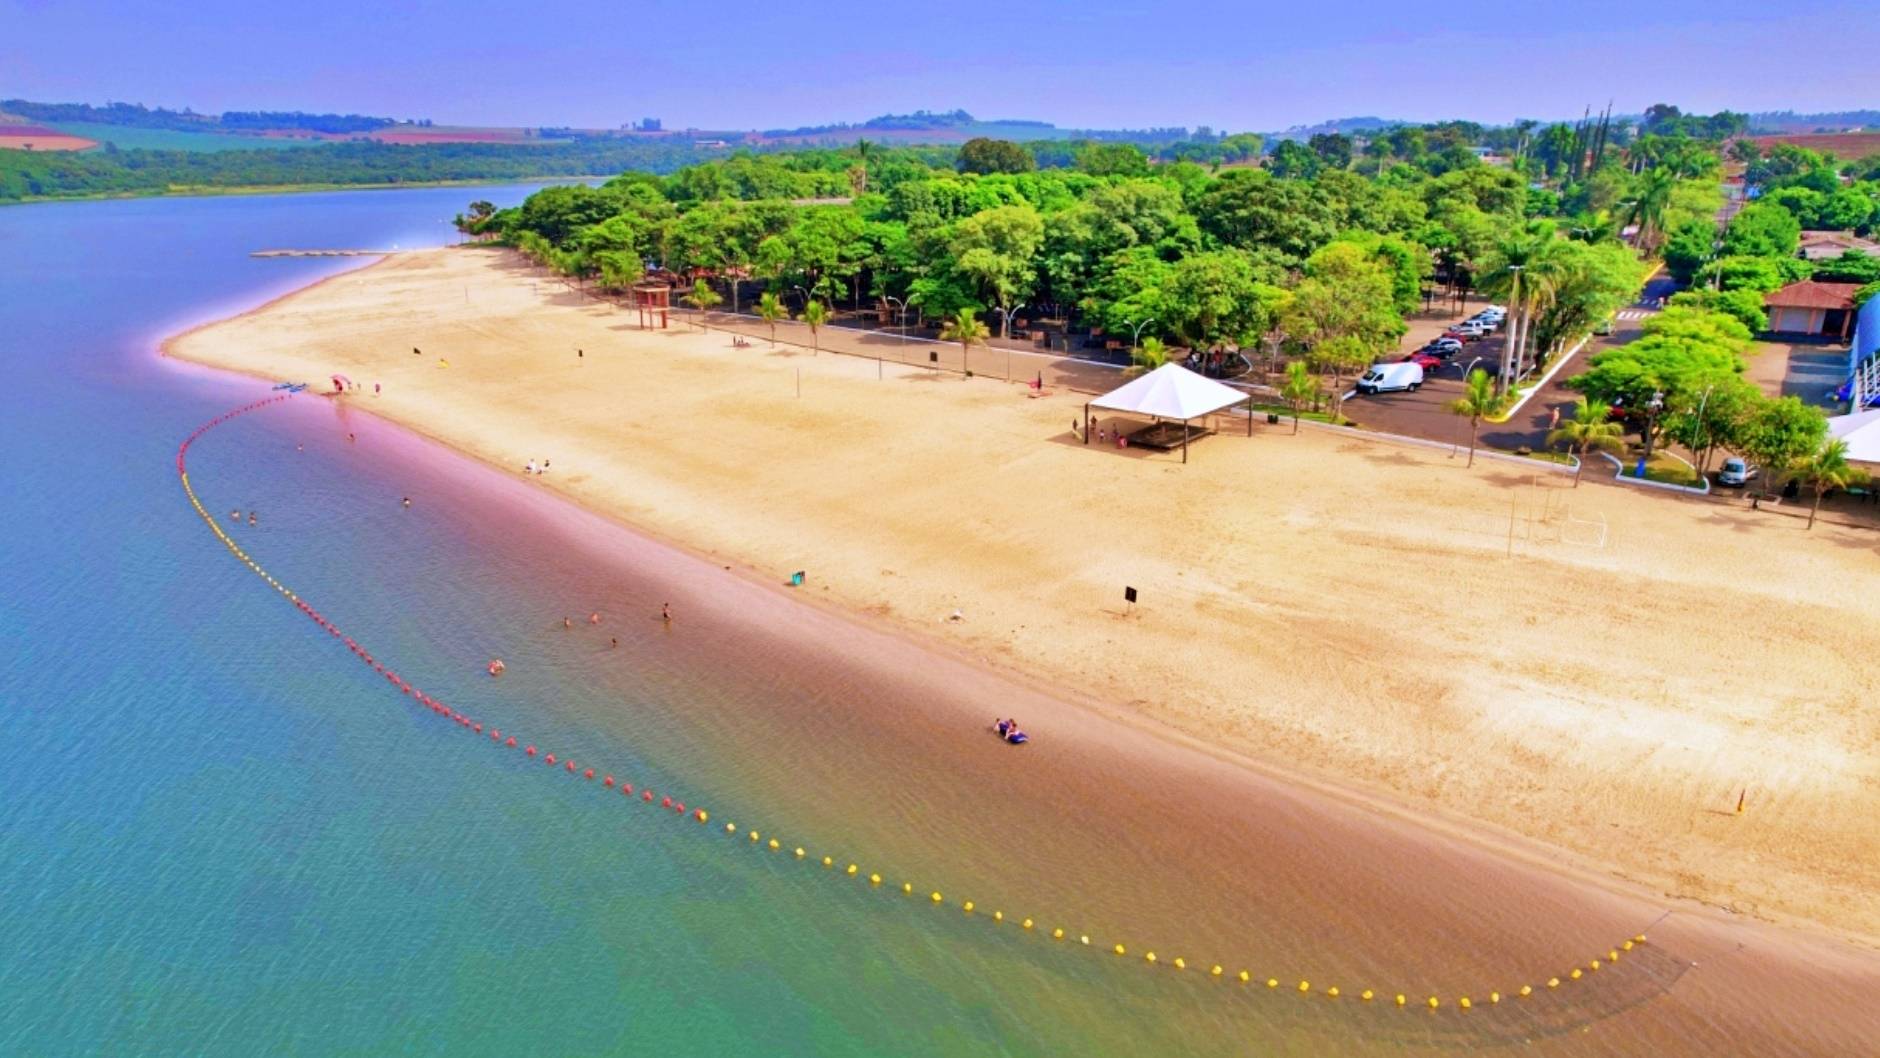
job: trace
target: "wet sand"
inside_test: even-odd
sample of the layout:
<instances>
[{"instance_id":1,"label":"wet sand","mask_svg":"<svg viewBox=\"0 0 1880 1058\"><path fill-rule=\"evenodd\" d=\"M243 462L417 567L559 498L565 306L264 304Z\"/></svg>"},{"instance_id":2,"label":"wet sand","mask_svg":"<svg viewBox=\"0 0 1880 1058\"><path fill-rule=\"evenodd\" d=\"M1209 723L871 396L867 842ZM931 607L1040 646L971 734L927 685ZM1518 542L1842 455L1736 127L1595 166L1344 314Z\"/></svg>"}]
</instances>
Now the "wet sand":
<instances>
[{"instance_id":1,"label":"wet sand","mask_svg":"<svg viewBox=\"0 0 1880 1058\"><path fill-rule=\"evenodd\" d=\"M719 610L729 592L747 624L736 634L709 637L731 667L849 691L821 695L821 713L706 726L714 741L790 761L743 775L783 819L862 847L887 850L911 872L983 886L982 906L1046 906L1090 932L1296 981L1434 992L1449 998L1564 973L1674 907L1680 911L1653 931L1649 970L1607 976L1543 1020L1469 1022L1467 1041L1599 1023L1602 1038L1711 1054L1756 1040L1754 1051L1847 1051L1846 1041L1870 1038L1873 964L1837 943L1720 918L1637 887L1593 881L1608 869L1657 880L1673 861L1726 900L1734 892L1851 929L1871 915L1872 813L1860 814L1859 718L1788 727L1785 760L1767 753L1775 721L1743 716L1758 665L1793 667L1798 643L1770 642L1748 619L1775 601L1741 586L1708 590L1711 565L1791 547L1782 571L1816 586L1836 578L1853 601L1801 615L1805 637L1858 610L1872 544L1858 534L1714 522L1689 510L1599 489L1573 497L1576 518L1605 514L1619 539L1604 550L1523 535L1517 560L1495 558L1516 486L1493 469L1467 476L1437 457L1263 430L1202 445L1189 468L1067 444L1068 402L1030 401L1008 387L931 378L916 371L875 381L873 364L730 348L723 338L641 334L484 253L418 254L326 284L172 344L172 352L270 377L384 379L387 395L353 401L504 466L547 455L549 477L515 487L551 484L745 575L700 566L684 612ZM1654 660L1673 641L1723 658L1712 698L1680 704ZM1790 689L1818 706L1864 687L1850 659ZM1611 687L1570 670L1553 613L1572 616L1573 652L1604 653ZM1731 770L1761 779L1753 812L1729 814L1721 778L1696 772ZM1019 714L1039 743L1009 752L982 731L995 713ZM788 569L810 568L810 615L773 586ZM832 722L864 743L861 752L831 754L815 736ZM1654 617L1620 588L1650 569ZM1120 614L1120 582L1145 588L1146 606ZM1690 522L1688 540L1657 542L1653 533ZM843 645L819 665L805 638ZM1597 630L1622 615L1631 623L1609 644ZM1617 711L1630 725L1623 740L1602 735ZM802 368L805 397L778 391ZM1299 779L1339 779L1339 795Z\"/></svg>"}]
</instances>

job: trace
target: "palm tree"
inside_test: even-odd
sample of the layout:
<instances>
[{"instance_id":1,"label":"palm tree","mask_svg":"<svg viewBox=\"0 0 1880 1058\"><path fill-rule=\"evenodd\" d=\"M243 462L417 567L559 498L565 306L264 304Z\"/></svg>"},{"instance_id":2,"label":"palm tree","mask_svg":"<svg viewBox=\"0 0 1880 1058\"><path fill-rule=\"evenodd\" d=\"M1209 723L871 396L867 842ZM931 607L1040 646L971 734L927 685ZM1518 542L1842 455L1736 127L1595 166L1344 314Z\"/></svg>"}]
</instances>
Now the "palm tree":
<instances>
[{"instance_id":1,"label":"palm tree","mask_svg":"<svg viewBox=\"0 0 1880 1058\"><path fill-rule=\"evenodd\" d=\"M852 173L852 186L856 195L859 196L867 192L868 176L868 167L871 155L875 153L875 144L863 138L859 138L854 147L860 163Z\"/></svg>"},{"instance_id":2,"label":"palm tree","mask_svg":"<svg viewBox=\"0 0 1880 1058\"><path fill-rule=\"evenodd\" d=\"M704 315L723 300L721 296L711 289L705 280L697 279L690 293L681 297L681 302L691 306L699 312L697 322L702 332L705 328Z\"/></svg>"},{"instance_id":3,"label":"palm tree","mask_svg":"<svg viewBox=\"0 0 1880 1058\"><path fill-rule=\"evenodd\" d=\"M829 316L828 309L823 302L816 300L809 300L805 305L799 318L811 329L813 354L819 353L819 343L818 334L820 326L828 322Z\"/></svg>"},{"instance_id":4,"label":"palm tree","mask_svg":"<svg viewBox=\"0 0 1880 1058\"><path fill-rule=\"evenodd\" d=\"M1294 435L1298 433L1301 408L1308 402L1315 402L1320 393L1319 385L1310 373L1307 363L1302 360L1292 360L1287 366L1279 394L1292 408L1294 421Z\"/></svg>"},{"instance_id":5,"label":"palm tree","mask_svg":"<svg viewBox=\"0 0 1880 1058\"><path fill-rule=\"evenodd\" d=\"M1155 370L1168 362L1168 349L1165 341L1153 336L1144 339L1131 353L1132 364L1142 373Z\"/></svg>"},{"instance_id":6,"label":"palm tree","mask_svg":"<svg viewBox=\"0 0 1880 1058\"><path fill-rule=\"evenodd\" d=\"M1472 467L1480 421L1484 418L1500 415L1510 403L1510 395L1496 390L1495 386L1484 371L1477 369L1468 375L1464 395L1449 402L1447 408L1453 414L1469 416L1471 424L1471 435L1468 466Z\"/></svg>"},{"instance_id":7,"label":"palm tree","mask_svg":"<svg viewBox=\"0 0 1880 1058\"><path fill-rule=\"evenodd\" d=\"M1813 529L1824 494L1835 488L1845 488L1865 478L1865 474L1847 463L1848 444L1844 439L1828 438L1814 454L1798 464L1795 469L1796 478L1814 489L1815 497L1806 528Z\"/></svg>"},{"instance_id":8,"label":"palm tree","mask_svg":"<svg viewBox=\"0 0 1880 1058\"><path fill-rule=\"evenodd\" d=\"M791 318L791 314L774 292L766 292L761 295L756 311L757 315L769 325L770 343L774 347L776 343L775 328L778 320Z\"/></svg>"},{"instance_id":9,"label":"palm tree","mask_svg":"<svg viewBox=\"0 0 1880 1058\"><path fill-rule=\"evenodd\" d=\"M958 341L962 347L963 373L971 374L967 367L971 347L976 344L983 344L990 336L989 329L974 314L967 310L962 310L952 319L947 321L939 336L942 341Z\"/></svg>"},{"instance_id":10,"label":"palm tree","mask_svg":"<svg viewBox=\"0 0 1880 1058\"><path fill-rule=\"evenodd\" d=\"M1624 217L1628 224L1636 224L1635 245L1648 256L1662 239L1665 220L1676 178L1674 171L1669 166L1659 166L1646 171L1641 178L1637 193Z\"/></svg>"},{"instance_id":11,"label":"palm tree","mask_svg":"<svg viewBox=\"0 0 1880 1058\"><path fill-rule=\"evenodd\" d=\"M1497 385L1504 387L1512 382L1531 305L1538 291L1545 288L1546 277L1541 264L1554 235L1549 225L1543 221L1530 223L1500 237L1491 251L1487 269L1476 284L1487 296L1504 299L1508 313L1500 363L1496 378Z\"/></svg>"},{"instance_id":12,"label":"palm tree","mask_svg":"<svg viewBox=\"0 0 1880 1058\"><path fill-rule=\"evenodd\" d=\"M1592 450L1619 451L1623 449L1623 423L1611 421L1609 407L1590 403L1584 396L1577 400L1572 418L1548 433L1546 440L1549 445L1564 443L1576 451L1580 461L1575 473L1574 488L1578 487L1586 459Z\"/></svg>"}]
</instances>

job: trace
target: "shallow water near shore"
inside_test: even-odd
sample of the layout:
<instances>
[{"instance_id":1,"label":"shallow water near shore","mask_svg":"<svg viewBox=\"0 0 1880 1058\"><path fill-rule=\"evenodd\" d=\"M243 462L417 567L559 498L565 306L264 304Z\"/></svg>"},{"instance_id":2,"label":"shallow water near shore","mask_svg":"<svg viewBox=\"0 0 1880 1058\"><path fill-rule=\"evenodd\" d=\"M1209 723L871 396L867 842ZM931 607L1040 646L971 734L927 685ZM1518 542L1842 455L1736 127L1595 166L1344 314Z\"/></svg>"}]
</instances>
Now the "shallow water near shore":
<instances>
[{"instance_id":1,"label":"shallow water near shore","mask_svg":"<svg viewBox=\"0 0 1880 1058\"><path fill-rule=\"evenodd\" d=\"M252 248L448 242L447 218L471 197L521 196L456 190L66 204L0 210L0 329L13 389L0 491L9 497L0 625L14 648L0 665L6 787L0 820L0 1053L904 1054L1445 1053L1516 1046L1562 1054L1846 1051L1849 1026L1772 1013L1730 1014L1754 978L1730 975L1734 938L1645 901L1565 879L1172 745L809 606L771 587L789 571L728 571L583 513L519 477L476 465L348 407L310 394L217 428L191 449L191 480L212 512L257 510L260 524L228 528L266 568L427 692L543 748L711 809L708 827L629 801L421 714L227 555L182 500L170 456L199 423L268 392L263 384L153 359L163 334L255 303L354 263L247 258ZM1654 942L1559 992L1544 985L1646 928ZM1772 985L1861 1002L1861 989L1827 970ZM995 715L1019 715L1039 740L1022 751L1003 748L983 730ZM1442 1011L1397 1011L1395 992L1443 996ZM501 681L482 674L492 655L510 666Z\"/></svg>"}]
</instances>

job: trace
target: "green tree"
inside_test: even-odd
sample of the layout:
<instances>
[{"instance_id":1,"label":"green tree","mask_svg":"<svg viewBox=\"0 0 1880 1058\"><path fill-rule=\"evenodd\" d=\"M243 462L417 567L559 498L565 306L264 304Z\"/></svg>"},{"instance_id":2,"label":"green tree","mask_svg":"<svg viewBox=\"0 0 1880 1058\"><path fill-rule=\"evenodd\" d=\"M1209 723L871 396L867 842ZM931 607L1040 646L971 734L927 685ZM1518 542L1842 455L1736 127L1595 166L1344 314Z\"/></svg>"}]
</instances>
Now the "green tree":
<instances>
[{"instance_id":1,"label":"green tree","mask_svg":"<svg viewBox=\"0 0 1880 1058\"><path fill-rule=\"evenodd\" d=\"M1775 204L1757 202L1744 207L1731 221L1724 235L1724 250L1726 254L1771 257L1786 257L1794 254L1799 244L1800 224L1792 213Z\"/></svg>"},{"instance_id":2,"label":"green tree","mask_svg":"<svg viewBox=\"0 0 1880 1058\"><path fill-rule=\"evenodd\" d=\"M689 293L681 297L681 302L694 308L698 313L697 321L701 331L705 329L705 315L723 299L714 291L704 279L698 279Z\"/></svg>"},{"instance_id":3,"label":"green tree","mask_svg":"<svg viewBox=\"0 0 1880 1058\"><path fill-rule=\"evenodd\" d=\"M1847 462L1848 443L1842 438L1829 438L1794 468L1796 478L1813 489L1814 497L1807 526L1811 530L1815 522L1825 493L1834 489L1843 489L1866 478L1864 474Z\"/></svg>"},{"instance_id":4,"label":"green tree","mask_svg":"<svg viewBox=\"0 0 1880 1058\"><path fill-rule=\"evenodd\" d=\"M1142 372L1152 371L1168 363L1169 350L1165 342L1155 336L1147 336L1131 352L1132 365Z\"/></svg>"},{"instance_id":5,"label":"green tree","mask_svg":"<svg viewBox=\"0 0 1880 1058\"><path fill-rule=\"evenodd\" d=\"M1091 143L1077 149L1074 157L1077 170L1097 176L1143 176L1149 172L1148 159L1141 149L1132 144L1122 143Z\"/></svg>"},{"instance_id":6,"label":"green tree","mask_svg":"<svg viewBox=\"0 0 1880 1058\"><path fill-rule=\"evenodd\" d=\"M1036 168L1036 161L1032 153L1023 146L1014 142L983 137L977 137L966 141L959 149L955 166L962 172L983 174L1030 172Z\"/></svg>"},{"instance_id":7,"label":"green tree","mask_svg":"<svg viewBox=\"0 0 1880 1058\"><path fill-rule=\"evenodd\" d=\"M1525 342L1534 310L1545 302L1550 293L1552 278L1550 261L1556 245L1552 226L1544 221L1531 221L1507 232L1495 242L1477 284L1485 295L1504 301L1508 312L1496 381L1499 389L1512 385L1523 361Z\"/></svg>"},{"instance_id":8,"label":"green tree","mask_svg":"<svg viewBox=\"0 0 1880 1058\"><path fill-rule=\"evenodd\" d=\"M1242 252L1229 249L1186 255L1172 266L1162 290L1164 302L1161 320L1186 343L1197 348L1208 348L1225 340L1244 345L1252 344L1273 325L1273 309L1282 295L1279 288L1256 281L1249 258Z\"/></svg>"},{"instance_id":9,"label":"green tree","mask_svg":"<svg viewBox=\"0 0 1880 1058\"><path fill-rule=\"evenodd\" d=\"M963 372L970 374L969 359L971 347L977 344L984 344L990 336L989 329L974 315L964 312L947 321L939 336L942 341L957 341L961 344Z\"/></svg>"},{"instance_id":10,"label":"green tree","mask_svg":"<svg viewBox=\"0 0 1880 1058\"><path fill-rule=\"evenodd\" d=\"M1294 434L1298 434L1301 409L1308 403L1316 403L1320 390L1317 380L1311 375L1308 364L1302 360L1293 360L1288 363L1278 395L1292 408L1294 423Z\"/></svg>"},{"instance_id":11,"label":"green tree","mask_svg":"<svg viewBox=\"0 0 1880 1058\"><path fill-rule=\"evenodd\" d=\"M1309 361L1331 376L1335 412L1342 410L1342 376L1363 367L1392 346L1404 332L1405 324L1392 306L1391 281L1385 269L1358 246L1335 243L1311 258L1307 277L1295 286L1279 315L1279 328L1308 348Z\"/></svg>"},{"instance_id":12,"label":"green tree","mask_svg":"<svg viewBox=\"0 0 1880 1058\"><path fill-rule=\"evenodd\" d=\"M1546 440L1549 445L1564 444L1574 451L1579 461L1575 471L1574 487L1578 487L1588 455L1595 450L1619 452L1625 447L1622 439L1623 423L1611 421L1609 408L1602 404L1594 404L1582 397L1576 401L1573 417L1548 433Z\"/></svg>"},{"instance_id":13,"label":"green tree","mask_svg":"<svg viewBox=\"0 0 1880 1058\"><path fill-rule=\"evenodd\" d=\"M791 318L791 314L775 292L766 291L760 297L756 310L757 315L768 325L771 345L774 347L776 343L775 332L777 321Z\"/></svg>"},{"instance_id":14,"label":"green tree","mask_svg":"<svg viewBox=\"0 0 1880 1058\"><path fill-rule=\"evenodd\" d=\"M1820 450L1827 435L1826 418L1819 410L1804 404L1797 397L1787 396L1763 401L1754 408L1745 424L1738 442L1740 450L1760 466L1765 487L1773 485L1779 476L1785 476L1800 459ZM1760 493L1752 504L1760 504Z\"/></svg>"},{"instance_id":15,"label":"green tree","mask_svg":"<svg viewBox=\"0 0 1880 1058\"><path fill-rule=\"evenodd\" d=\"M812 338L813 355L819 354L819 330L830 318L828 309L822 301L812 299L807 301L800 315L800 319L809 328Z\"/></svg>"},{"instance_id":16,"label":"green tree","mask_svg":"<svg viewBox=\"0 0 1880 1058\"><path fill-rule=\"evenodd\" d=\"M1479 434L1479 423L1484 418L1491 418L1501 415L1511 403L1511 395L1497 390L1493 382L1484 371L1478 369L1471 372L1466 381L1463 395L1450 401L1446 407L1451 413L1469 418L1471 429L1468 466L1472 467Z\"/></svg>"},{"instance_id":17,"label":"green tree","mask_svg":"<svg viewBox=\"0 0 1880 1058\"><path fill-rule=\"evenodd\" d=\"M1741 288L1722 290L1699 287L1675 293L1669 300L1669 306L1721 313L1735 319L1751 332L1761 332L1767 325L1763 296L1754 290Z\"/></svg>"},{"instance_id":18,"label":"green tree","mask_svg":"<svg viewBox=\"0 0 1880 1058\"><path fill-rule=\"evenodd\" d=\"M1044 238L1043 222L1038 213L1028 205L998 207L978 212L956 224L949 247L957 270L974 281L1001 310L1008 310L1029 296L1036 275L1035 262ZM1001 337L1006 336L1007 315L1001 314Z\"/></svg>"}]
</instances>

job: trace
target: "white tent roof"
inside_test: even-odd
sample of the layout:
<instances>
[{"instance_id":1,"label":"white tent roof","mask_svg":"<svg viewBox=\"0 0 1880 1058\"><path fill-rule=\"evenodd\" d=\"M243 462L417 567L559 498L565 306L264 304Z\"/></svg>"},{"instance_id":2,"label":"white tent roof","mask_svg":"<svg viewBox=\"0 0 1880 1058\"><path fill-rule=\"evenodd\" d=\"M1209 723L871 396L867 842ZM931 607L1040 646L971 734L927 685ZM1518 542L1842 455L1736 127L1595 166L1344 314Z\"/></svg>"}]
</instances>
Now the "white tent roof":
<instances>
[{"instance_id":1,"label":"white tent roof","mask_svg":"<svg viewBox=\"0 0 1880 1058\"><path fill-rule=\"evenodd\" d=\"M1869 410L1853 414L1828 418L1829 436L1847 441L1848 447L1847 458L1856 462L1880 463L1880 410Z\"/></svg>"},{"instance_id":2,"label":"white tent roof","mask_svg":"<svg viewBox=\"0 0 1880 1058\"><path fill-rule=\"evenodd\" d=\"M1198 418L1248 400L1248 394L1194 373L1175 363L1168 363L1090 402L1091 407L1141 414L1171 420L1186 420Z\"/></svg>"}]
</instances>

